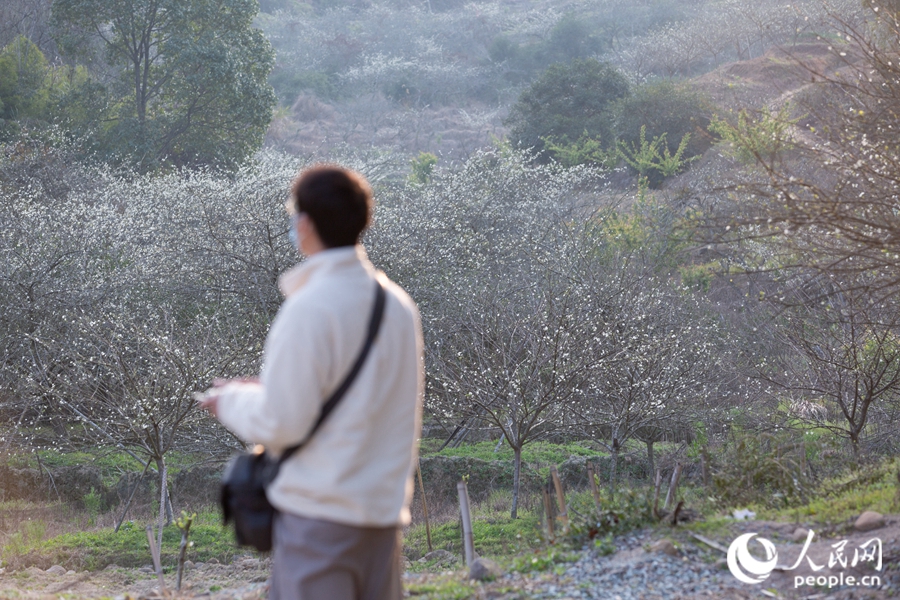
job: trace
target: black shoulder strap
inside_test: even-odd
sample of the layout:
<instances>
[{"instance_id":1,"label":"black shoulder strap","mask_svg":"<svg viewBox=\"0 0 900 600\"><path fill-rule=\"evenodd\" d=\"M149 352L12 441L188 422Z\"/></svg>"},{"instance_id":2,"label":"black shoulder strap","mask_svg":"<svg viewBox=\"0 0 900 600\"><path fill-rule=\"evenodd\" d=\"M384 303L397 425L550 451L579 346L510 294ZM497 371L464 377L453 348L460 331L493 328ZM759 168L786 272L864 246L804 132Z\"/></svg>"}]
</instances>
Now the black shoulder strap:
<instances>
[{"instance_id":1,"label":"black shoulder strap","mask_svg":"<svg viewBox=\"0 0 900 600\"><path fill-rule=\"evenodd\" d=\"M318 429L338 404L350 387L361 369L370 351L381 325L386 299L386 293L380 281L376 278L376 296L368 327L367 335L364 344L351 369L339 387L334 391L323 405L320 415L310 431L302 442L285 450L279 458L277 465L279 466L300 449L305 446Z\"/></svg>"}]
</instances>

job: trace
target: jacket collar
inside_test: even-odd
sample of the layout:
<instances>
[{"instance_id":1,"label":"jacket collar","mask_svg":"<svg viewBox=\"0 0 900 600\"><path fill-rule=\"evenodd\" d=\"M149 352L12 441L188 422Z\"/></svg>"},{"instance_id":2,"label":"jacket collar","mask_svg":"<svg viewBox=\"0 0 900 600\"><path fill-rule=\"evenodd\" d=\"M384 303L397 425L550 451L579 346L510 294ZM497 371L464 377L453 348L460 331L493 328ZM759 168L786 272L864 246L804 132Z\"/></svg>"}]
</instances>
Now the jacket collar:
<instances>
[{"instance_id":1,"label":"jacket collar","mask_svg":"<svg viewBox=\"0 0 900 600\"><path fill-rule=\"evenodd\" d=\"M358 244L351 247L340 247L323 250L313 255L294 267L282 273L278 280L278 286L284 297L289 297L295 293L312 279L321 274L337 269L357 266L370 270L367 254L362 245Z\"/></svg>"}]
</instances>

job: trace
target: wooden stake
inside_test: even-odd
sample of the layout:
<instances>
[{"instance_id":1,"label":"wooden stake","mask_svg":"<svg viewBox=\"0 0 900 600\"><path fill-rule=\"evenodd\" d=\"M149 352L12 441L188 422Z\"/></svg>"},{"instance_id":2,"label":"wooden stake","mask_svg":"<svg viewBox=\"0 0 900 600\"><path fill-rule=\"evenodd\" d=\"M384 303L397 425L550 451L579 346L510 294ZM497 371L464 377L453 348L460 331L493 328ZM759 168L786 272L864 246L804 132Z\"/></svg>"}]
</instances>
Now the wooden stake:
<instances>
[{"instance_id":1,"label":"wooden stake","mask_svg":"<svg viewBox=\"0 0 900 600\"><path fill-rule=\"evenodd\" d=\"M664 506L664 510L668 508L671 503L674 502L682 470L682 466L680 463L676 463L669 488L667 494Z\"/></svg>"},{"instance_id":2,"label":"wooden stake","mask_svg":"<svg viewBox=\"0 0 900 600\"><path fill-rule=\"evenodd\" d=\"M569 528L569 522L567 512L567 508L563 489L557 468L554 464L551 468L551 475L556 492L559 509L560 510L559 515L563 525L563 531L567 532Z\"/></svg>"},{"instance_id":3,"label":"wooden stake","mask_svg":"<svg viewBox=\"0 0 900 600\"><path fill-rule=\"evenodd\" d=\"M546 518L548 539L552 544L555 540L554 521L554 516L552 510L552 505L549 492L546 485L542 488L544 509Z\"/></svg>"},{"instance_id":4,"label":"wooden stake","mask_svg":"<svg viewBox=\"0 0 900 600\"><path fill-rule=\"evenodd\" d=\"M469 501L466 484L463 480L458 483L458 491L463 529L464 548L466 564L467 568L470 568L474 560L474 541L473 537Z\"/></svg>"},{"instance_id":5,"label":"wooden stake","mask_svg":"<svg viewBox=\"0 0 900 600\"><path fill-rule=\"evenodd\" d=\"M420 463L417 458L417 475L423 507L426 530L428 552L433 552L429 518L422 475L421 470Z\"/></svg>"},{"instance_id":6,"label":"wooden stake","mask_svg":"<svg viewBox=\"0 0 900 600\"><path fill-rule=\"evenodd\" d=\"M601 505L597 483L595 477L595 473L594 468L592 463L588 462L587 465L588 476L595 505L595 506L598 511L601 509Z\"/></svg>"},{"instance_id":7,"label":"wooden stake","mask_svg":"<svg viewBox=\"0 0 900 600\"><path fill-rule=\"evenodd\" d=\"M654 498L653 505L653 514L656 519L660 519L660 516L658 508L659 498L661 486L662 476L661 470L657 469L656 473L655 484Z\"/></svg>"},{"instance_id":8,"label":"wooden stake","mask_svg":"<svg viewBox=\"0 0 900 600\"><path fill-rule=\"evenodd\" d=\"M152 525L146 525L146 532L151 553L155 568L160 584L163 593L166 589L162 571L160 554L153 537L153 530Z\"/></svg>"}]
</instances>

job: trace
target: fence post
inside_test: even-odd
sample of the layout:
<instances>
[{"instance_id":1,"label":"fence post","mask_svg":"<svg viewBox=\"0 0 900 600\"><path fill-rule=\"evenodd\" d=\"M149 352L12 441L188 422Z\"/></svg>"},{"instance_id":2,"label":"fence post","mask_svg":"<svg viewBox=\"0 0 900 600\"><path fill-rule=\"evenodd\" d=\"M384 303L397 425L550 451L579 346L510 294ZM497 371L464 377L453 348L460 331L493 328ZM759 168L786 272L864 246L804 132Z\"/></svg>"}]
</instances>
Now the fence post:
<instances>
[{"instance_id":1,"label":"fence post","mask_svg":"<svg viewBox=\"0 0 900 600\"><path fill-rule=\"evenodd\" d=\"M601 507L601 505L597 483L595 477L595 473L594 468L592 463L588 462L587 467L588 476L593 497L596 509L599 511Z\"/></svg>"},{"instance_id":2,"label":"fence post","mask_svg":"<svg viewBox=\"0 0 900 600\"><path fill-rule=\"evenodd\" d=\"M546 518L548 539L552 543L555 541L554 518L548 485L544 485L542 488L544 510Z\"/></svg>"},{"instance_id":3,"label":"fence post","mask_svg":"<svg viewBox=\"0 0 900 600\"><path fill-rule=\"evenodd\" d=\"M656 519L660 519L660 514L658 508L659 498L661 486L662 478L662 474L661 469L657 468L656 473L654 490L653 511L654 516Z\"/></svg>"},{"instance_id":4,"label":"fence post","mask_svg":"<svg viewBox=\"0 0 900 600\"><path fill-rule=\"evenodd\" d=\"M565 497L558 471L554 464L551 468L551 475L556 492L560 511L559 516L563 524L564 532L567 532L569 528L569 522Z\"/></svg>"},{"instance_id":5,"label":"fence post","mask_svg":"<svg viewBox=\"0 0 900 600\"><path fill-rule=\"evenodd\" d=\"M665 511L675 499L675 497L682 470L682 466L681 463L676 463L669 488L667 494L664 506Z\"/></svg>"}]
</instances>

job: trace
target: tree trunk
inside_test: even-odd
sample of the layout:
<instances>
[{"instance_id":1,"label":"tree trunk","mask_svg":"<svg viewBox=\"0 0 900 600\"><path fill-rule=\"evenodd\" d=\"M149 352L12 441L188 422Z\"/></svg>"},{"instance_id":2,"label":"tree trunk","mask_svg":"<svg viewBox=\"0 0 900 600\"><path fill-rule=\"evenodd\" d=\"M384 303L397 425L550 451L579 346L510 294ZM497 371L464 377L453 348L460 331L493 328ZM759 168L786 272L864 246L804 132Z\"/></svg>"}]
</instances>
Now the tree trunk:
<instances>
[{"instance_id":1,"label":"tree trunk","mask_svg":"<svg viewBox=\"0 0 900 600\"><path fill-rule=\"evenodd\" d=\"M517 513L520 485L521 461L521 446L513 447L514 455L514 470L513 493L511 512L511 519L517 519Z\"/></svg>"},{"instance_id":2,"label":"tree trunk","mask_svg":"<svg viewBox=\"0 0 900 600\"><path fill-rule=\"evenodd\" d=\"M617 469L619 449L618 439L613 439L612 443L611 462L610 470L609 489L610 499L612 500L614 497L617 480Z\"/></svg>"},{"instance_id":3,"label":"tree trunk","mask_svg":"<svg viewBox=\"0 0 900 600\"><path fill-rule=\"evenodd\" d=\"M163 528L166 523L168 493L167 486L167 469L163 457L158 457L156 460L158 466L159 478L159 491L160 495L159 502L158 532L157 545L161 553Z\"/></svg>"},{"instance_id":4,"label":"tree trunk","mask_svg":"<svg viewBox=\"0 0 900 600\"><path fill-rule=\"evenodd\" d=\"M654 456L653 449L654 441L646 441L649 469L649 473L651 477L655 473Z\"/></svg>"}]
</instances>

